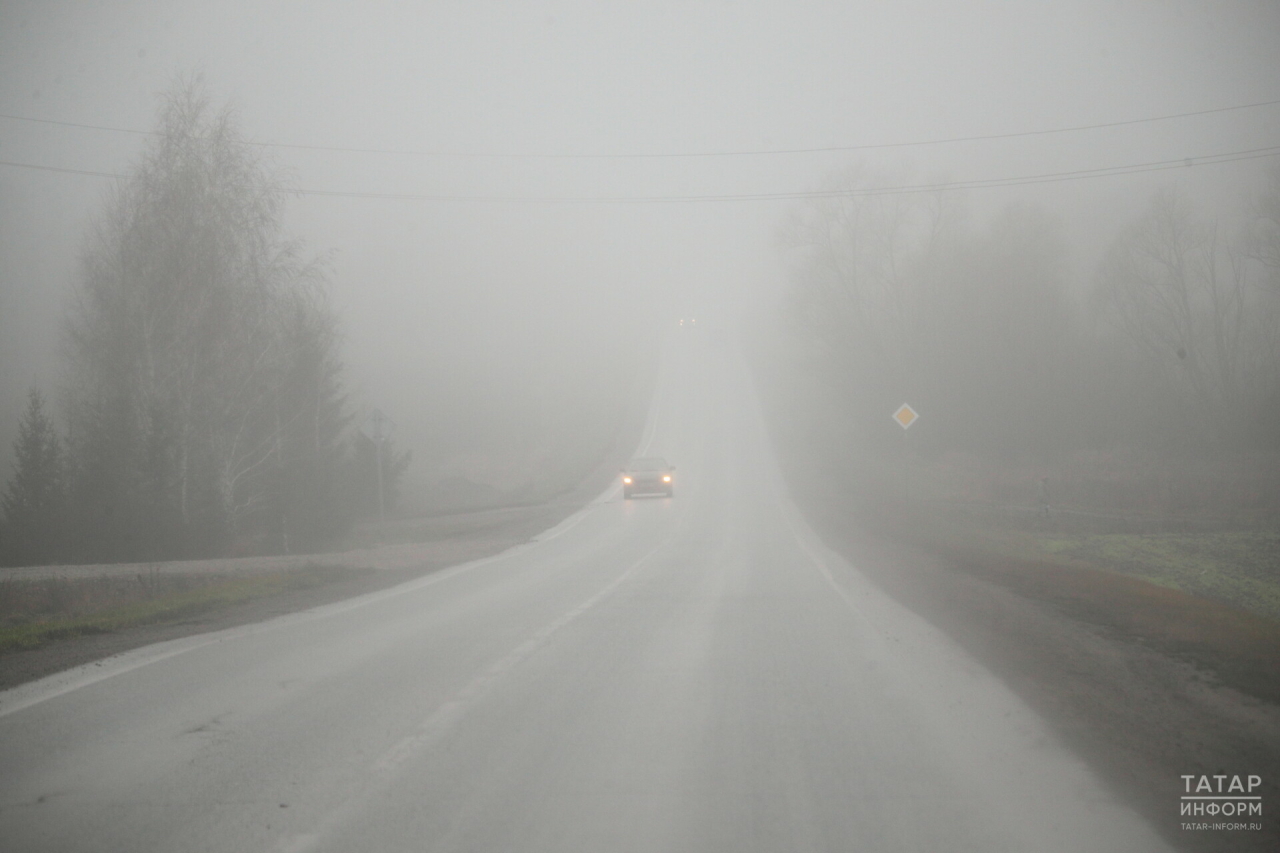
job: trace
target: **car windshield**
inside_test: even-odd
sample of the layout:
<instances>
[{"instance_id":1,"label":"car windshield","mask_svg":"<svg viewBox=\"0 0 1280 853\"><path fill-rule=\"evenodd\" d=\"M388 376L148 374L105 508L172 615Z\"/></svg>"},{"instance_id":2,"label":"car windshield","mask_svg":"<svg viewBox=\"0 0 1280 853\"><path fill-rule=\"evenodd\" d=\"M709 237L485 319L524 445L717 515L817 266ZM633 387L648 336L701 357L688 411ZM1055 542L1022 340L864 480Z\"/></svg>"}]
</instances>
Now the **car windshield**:
<instances>
[{"instance_id":1,"label":"car windshield","mask_svg":"<svg viewBox=\"0 0 1280 853\"><path fill-rule=\"evenodd\" d=\"M648 472L665 470L668 466L663 458L640 458L632 461L630 465L630 470L637 472Z\"/></svg>"}]
</instances>

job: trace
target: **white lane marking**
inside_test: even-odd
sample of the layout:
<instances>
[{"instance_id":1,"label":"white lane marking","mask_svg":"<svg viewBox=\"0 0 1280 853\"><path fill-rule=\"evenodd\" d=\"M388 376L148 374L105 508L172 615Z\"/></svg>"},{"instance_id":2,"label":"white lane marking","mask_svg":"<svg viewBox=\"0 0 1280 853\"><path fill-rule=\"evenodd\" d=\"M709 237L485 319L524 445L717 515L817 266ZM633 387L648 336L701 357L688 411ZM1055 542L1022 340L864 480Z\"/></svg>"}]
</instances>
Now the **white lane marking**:
<instances>
[{"instance_id":1,"label":"white lane marking","mask_svg":"<svg viewBox=\"0 0 1280 853\"><path fill-rule=\"evenodd\" d=\"M439 571L420 579L363 596L249 625L150 645L67 670L0 692L0 718L26 709L74 691L210 645L321 618L326 618L438 583L489 564L529 545L550 541L563 535L578 525L592 509L613 499L622 486L614 482L586 507L548 530L533 537L530 543L523 543L492 556ZM655 434L663 388L655 394L647 420L647 441L638 455L643 455L651 445Z\"/></svg>"},{"instance_id":2,"label":"white lane marking","mask_svg":"<svg viewBox=\"0 0 1280 853\"><path fill-rule=\"evenodd\" d=\"M1077 845L1078 835L1072 835L1072 844L1061 849L1169 850L1140 815L1102 793L1104 788L1091 768L1059 742L1052 727L980 662L934 626L908 610L897 608L912 624L900 635L907 638L906 648L888 642L899 638L866 616L865 610L836 582L825 559L810 547L801 528L820 544L821 538L778 502L779 509L798 544L855 616L874 633L868 635L879 653L887 657L912 712L938 744L948 744L954 766L963 767L963 778L1004 781L1004 791L993 788L981 793L987 811L1003 816L1002 827L1013 838L1009 849L1041 849L1030 843L1068 826L1091 829L1092 839ZM879 599L896 608L891 598L865 596L874 610ZM947 710L935 699L941 693L952 698Z\"/></svg>"},{"instance_id":3,"label":"white lane marking","mask_svg":"<svg viewBox=\"0 0 1280 853\"><path fill-rule=\"evenodd\" d=\"M229 641L344 613L393 597L437 584L490 564L528 547L529 543L522 543L492 556L444 569L421 578L382 590L339 602L281 616L262 622L154 644L70 669L0 692L0 718L119 675L218 643Z\"/></svg>"},{"instance_id":4,"label":"white lane marking","mask_svg":"<svg viewBox=\"0 0 1280 853\"><path fill-rule=\"evenodd\" d=\"M827 583L845 603L850 610L867 624L871 624L866 615L846 590L837 583L824 559L811 548L806 538L797 527L791 512L779 502L777 506L794 539Z\"/></svg>"},{"instance_id":5,"label":"white lane marking","mask_svg":"<svg viewBox=\"0 0 1280 853\"><path fill-rule=\"evenodd\" d=\"M611 502L621 491L622 485L615 480L599 495L585 507L548 530L532 538L536 542L546 542L555 539L577 526L591 510L602 504ZM661 409L661 399L665 389L665 383L655 392L647 418L645 433L641 439L643 446L635 451L635 456L643 456L647 454L656 436L658 419Z\"/></svg>"},{"instance_id":6,"label":"white lane marking","mask_svg":"<svg viewBox=\"0 0 1280 853\"><path fill-rule=\"evenodd\" d=\"M486 695L499 680L530 657L555 634L604 600L626 581L647 561L662 548L664 543L659 543L610 582L571 610L549 623L480 673L427 716L413 732L399 740L375 760L366 774L352 785L352 789L319 825L305 833L283 837L272 849L278 853L306 853L353 816L365 810L370 802L378 797L394 772L408 760L433 745L457 723L475 703Z\"/></svg>"},{"instance_id":7,"label":"white lane marking","mask_svg":"<svg viewBox=\"0 0 1280 853\"><path fill-rule=\"evenodd\" d=\"M362 596L248 625L150 645L76 667L0 692L0 718L26 709L96 683L217 643L236 639L316 619L326 618L439 583L506 557L522 548L559 537L580 523L589 511L601 503L610 501L621 487L615 482L584 509L547 531L521 544L489 557L445 569L422 578ZM654 396L646 428L649 437L639 455L646 453L653 442L665 386L664 381Z\"/></svg>"},{"instance_id":8,"label":"white lane marking","mask_svg":"<svg viewBox=\"0 0 1280 853\"><path fill-rule=\"evenodd\" d=\"M555 539L577 526L591 510L602 504L611 502L621 490L621 484L615 480L585 507L548 530L532 538L536 542L546 542ZM646 418L646 426L641 438L644 447L635 451L635 456L644 456L652 445L656 432L658 417L661 410L661 399L665 390L665 381L655 392Z\"/></svg>"},{"instance_id":9,"label":"white lane marking","mask_svg":"<svg viewBox=\"0 0 1280 853\"><path fill-rule=\"evenodd\" d=\"M26 709L96 683L217 643L236 639L316 619L326 618L441 582L489 564L523 548L559 537L580 523L595 506L611 500L621 487L615 483L608 487L589 505L547 531L532 538L530 542L517 545L489 557L445 569L422 578L362 596L248 625L150 645L76 667L0 692L0 718ZM645 454L653 443L665 381L655 394L647 420L647 440L639 455Z\"/></svg>"},{"instance_id":10,"label":"white lane marking","mask_svg":"<svg viewBox=\"0 0 1280 853\"><path fill-rule=\"evenodd\" d=\"M533 537L532 541L541 543L550 541L559 537L575 527L586 518L589 513L600 505L609 501L619 486L612 483L594 499L583 508L565 519L553 527Z\"/></svg>"}]
</instances>

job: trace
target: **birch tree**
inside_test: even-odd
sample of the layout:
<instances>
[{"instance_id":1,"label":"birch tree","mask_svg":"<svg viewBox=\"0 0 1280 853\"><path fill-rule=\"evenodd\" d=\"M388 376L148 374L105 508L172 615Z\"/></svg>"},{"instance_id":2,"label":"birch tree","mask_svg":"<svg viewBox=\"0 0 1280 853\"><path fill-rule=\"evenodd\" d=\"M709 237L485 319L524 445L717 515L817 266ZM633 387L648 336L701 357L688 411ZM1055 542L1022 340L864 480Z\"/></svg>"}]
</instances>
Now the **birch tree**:
<instances>
[{"instance_id":1,"label":"birch tree","mask_svg":"<svg viewBox=\"0 0 1280 853\"><path fill-rule=\"evenodd\" d=\"M257 538L259 547L282 547L287 537L278 527L291 510L281 483L291 462L284 450L290 434L322 417L330 433L342 430L342 395L333 318L324 298L319 265L302 258L300 245L284 236L281 225L287 182L258 149L245 142L230 109L214 110L199 79L181 83L163 100L158 132L129 176L113 188L86 244L78 290L66 324L70 386L70 438L75 464L76 523L85 551L109 558L143 558L220 552L236 539ZM312 398L298 392L297 364L304 357L331 367L322 392L312 381ZM316 403L314 393L327 394L327 407ZM298 325L299 305L311 321Z\"/></svg>"}]
</instances>

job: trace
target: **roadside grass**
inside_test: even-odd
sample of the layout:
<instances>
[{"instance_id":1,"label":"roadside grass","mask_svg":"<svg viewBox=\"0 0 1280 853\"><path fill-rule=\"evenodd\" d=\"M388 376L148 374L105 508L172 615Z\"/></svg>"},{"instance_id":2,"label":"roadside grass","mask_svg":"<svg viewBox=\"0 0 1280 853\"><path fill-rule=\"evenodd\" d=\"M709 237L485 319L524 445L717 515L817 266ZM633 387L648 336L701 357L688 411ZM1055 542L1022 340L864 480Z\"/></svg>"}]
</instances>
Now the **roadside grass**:
<instances>
[{"instance_id":1,"label":"roadside grass","mask_svg":"<svg viewBox=\"0 0 1280 853\"><path fill-rule=\"evenodd\" d=\"M1158 585L1218 601L1280 620L1280 532L1248 531L1189 533L1035 535L1036 543L1045 553L1081 561L1147 580Z\"/></svg>"},{"instance_id":2,"label":"roadside grass","mask_svg":"<svg viewBox=\"0 0 1280 853\"><path fill-rule=\"evenodd\" d=\"M979 513L914 507L887 521L893 535L930 549L967 571L1073 617L1195 664L1224 684L1273 702L1280 699L1280 531L1244 531L1113 533L1054 530L1052 523L1034 518L987 517Z\"/></svg>"},{"instance_id":3,"label":"roadside grass","mask_svg":"<svg viewBox=\"0 0 1280 853\"><path fill-rule=\"evenodd\" d=\"M57 577L38 580L0 580L0 654L33 649L64 638L113 632L130 627L178 622L254 600L296 590L310 589L355 576L367 570L327 565L308 565L294 569L239 575L165 575L156 570L130 578L73 578Z\"/></svg>"},{"instance_id":4,"label":"roadside grass","mask_svg":"<svg viewBox=\"0 0 1280 853\"><path fill-rule=\"evenodd\" d=\"M1040 563L1105 569L1280 620L1280 528L1239 529L1110 531L1111 520L1103 515L1094 519L1052 515L996 513L982 507L931 507L924 505L911 508L912 538L941 546L987 552Z\"/></svg>"}]
</instances>

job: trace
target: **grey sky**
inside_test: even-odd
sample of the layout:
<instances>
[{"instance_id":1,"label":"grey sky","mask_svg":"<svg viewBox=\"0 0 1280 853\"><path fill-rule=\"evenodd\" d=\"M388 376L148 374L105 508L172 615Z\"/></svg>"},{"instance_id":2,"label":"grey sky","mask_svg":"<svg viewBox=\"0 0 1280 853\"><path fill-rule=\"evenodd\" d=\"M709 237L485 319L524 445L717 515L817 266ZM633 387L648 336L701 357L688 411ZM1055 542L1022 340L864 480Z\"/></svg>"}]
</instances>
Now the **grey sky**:
<instances>
[{"instance_id":1,"label":"grey sky","mask_svg":"<svg viewBox=\"0 0 1280 853\"><path fill-rule=\"evenodd\" d=\"M217 97L232 100L253 140L307 145L486 154L688 153L891 143L1108 122L1280 99L1280 5L1273 2L853 3L207 3L0 3L0 114L141 129L151 128L158 93L180 72L203 71ZM771 236L786 203L636 204L502 204L307 197L291 204L289 227L318 251L333 249L333 292L345 315L353 374L364 395L410 424L427 416L431 404L413 391L440 382L497 381L514 355L558 329L586 350L606 343L632 313L698 310L768 285L777 268ZM1118 128L854 154L628 159L477 158L278 149L274 154L304 189L477 196L656 196L788 191L818 187L825 172L856 158L964 180L1123 165L1280 145L1280 106ZM101 204L102 179L0 167L0 441L8 454L23 390L30 382L52 383L57 320L84 225ZM1153 187L1176 179L1210 200L1235 199L1258 170L1257 162L973 193L970 202L981 211L1017 199L1034 200L1063 215L1084 278L1098 241L1139 206ZM0 160L116 173L127 168L142 142L139 136L0 119Z\"/></svg>"}]
</instances>

